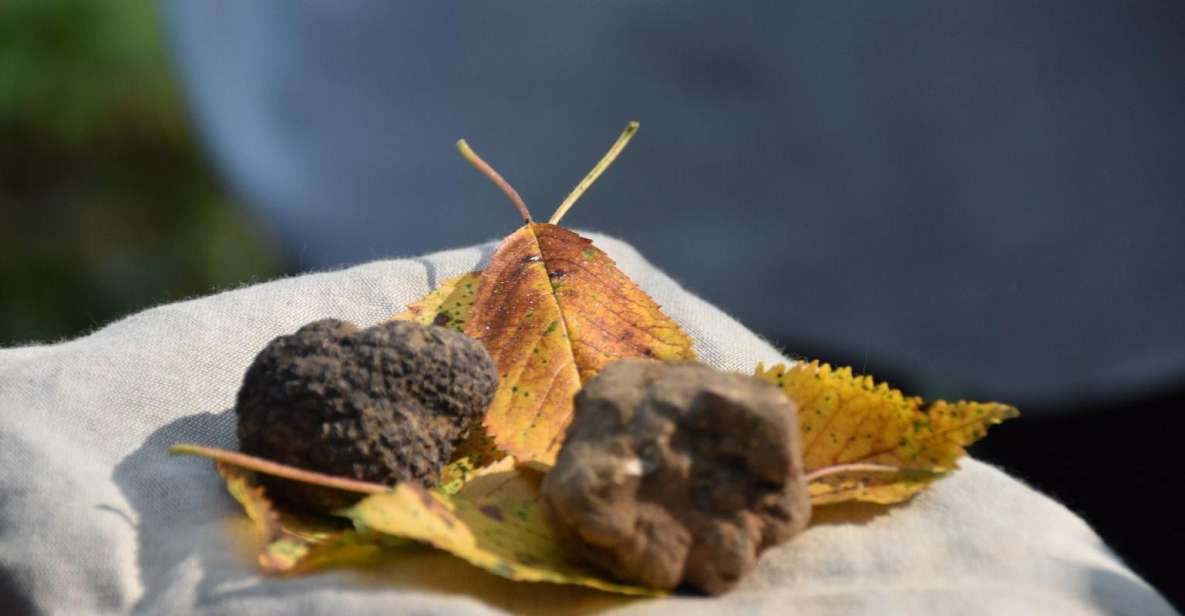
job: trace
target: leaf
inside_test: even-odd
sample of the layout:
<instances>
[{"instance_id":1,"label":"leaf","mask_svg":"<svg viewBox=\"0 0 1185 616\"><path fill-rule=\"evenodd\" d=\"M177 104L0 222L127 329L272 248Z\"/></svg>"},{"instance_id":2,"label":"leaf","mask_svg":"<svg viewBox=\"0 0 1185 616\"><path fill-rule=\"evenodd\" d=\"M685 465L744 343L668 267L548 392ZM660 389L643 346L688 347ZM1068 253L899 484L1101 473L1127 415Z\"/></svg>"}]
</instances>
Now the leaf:
<instances>
[{"instance_id":1,"label":"leaf","mask_svg":"<svg viewBox=\"0 0 1185 616\"><path fill-rule=\"evenodd\" d=\"M480 286L464 332L482 342L498 366L501 382L482 425L496 447L522 462L553 463L573 410L573 397L582 384L612 361L632 357L666 360L694 360L691 339L590 240L554 224L528 223L506 238L497 249L482 276Z\"/></svg>"},{"instance_id":2,"label":"leaf","mask_svg":"<svg viewBox=\"0 0 1185 616\"><path fill-rule=\"evenodd\" d=\"M471 272L444 280L438 288L391 318L445 326L464 332L483 342L499 366L501 384L484 423L497 427L474 431L461 451L476 467L498 459L504 450L527 462L552 463L571 412L571 398L580 385L611 361L627 357L651 357L668 360L695 359L690 340L659 307L617 268L613 260L587 239L560 227L531 223L503 240L485 272ZM478 292L486 280L494 281L484 297ZM517 420L507 421L507 415L515 415Z\"/></svg>"},{"instance_id":3,"label":"leaf","mask_svg":"<svg viewBox=\"0 0 1185 616\"><path fill-rule=\"evenodd\" d=\"M451 495L458 493L461 489L474 475L478 469L469 457L460 457L446 466L442 473L442 477L437 490L444 494Z\"/></svg>"},{"instance_id":4,"label":"leaf","mask_svg":"<svg viewBox=\"0 0 1185 616\"><path fill-rule=\"evenodd\" d=\"M369 496L344 513L361 529L424 542L448 552L492 573L512 580L576 585L631 595L662 595L661 591L608 581L593 571L566 561L545 519L537 491L538 483L527 472L511 470L482 474L484 481L477 487L471 487L476 480L454 496L429 491L412 484L400 484L391 492Z\"/></svg>"},{"instance_id":5,"label":"leaf","mask_svg":"<svg viewBox=\"0 0 1185 616\"><path fill-rule=\"evenodd\" d=\"M755 376L780 386L797 404L804 446L803 463L808 476L812 503L818 505L854 500L886 504L906 500L937 478L957 468L957 460L966 453L964 448L985 435L988 427L1019 415L1014 407L998 403L956 402L937 401L925 405L919 397L909 397L883 383L878 384L869 376L855 376L850 367L836 369L817 362L799 362L789 368L779 363L767 370L759 363Z\"/></svg>"},{"instance_id":6,"label":"leaf","mask_svg":"<svg viewBox=\"0 0 1185 616\"><path fill-rule=\"evenodd\" d=\"M472 484L488 475L513 470L515 466L513 457L506 457L499 461L480 467L467 457L461 457L445 467L440 481L436 490L446 495L453 496L465 489L472 489Z\"/></svg>"},{"instance_id":7,"label":"leaf","mask_svg":"<svg viewBox=\"0 0 1185 616\"><path fill-rule=\"evenodd\" d=\"M480 280L481 272L471 272L446 279L434 290L424 297L407 307L405 311L392 316L390 320L411 320L426 325L433 324L450 328L462 333L473 303Z\"/></svg>"},{"instance_id":8,"label":"leaf","mask_svg":"<svg viewBox=\"0 0 1185 616\"><path fill-rule=\"evenodd\" d=\"M299 573L332 565L349 563L376 553L379 547L374 540L336 521L320 517L291 515L280 512L267 497L263 488L254 482L254 472L223 462L216 462L216 470L226 483L228 491L240 504L255 526L261 540L257 563L266 573Z\"/></svg>"}]
</instances>

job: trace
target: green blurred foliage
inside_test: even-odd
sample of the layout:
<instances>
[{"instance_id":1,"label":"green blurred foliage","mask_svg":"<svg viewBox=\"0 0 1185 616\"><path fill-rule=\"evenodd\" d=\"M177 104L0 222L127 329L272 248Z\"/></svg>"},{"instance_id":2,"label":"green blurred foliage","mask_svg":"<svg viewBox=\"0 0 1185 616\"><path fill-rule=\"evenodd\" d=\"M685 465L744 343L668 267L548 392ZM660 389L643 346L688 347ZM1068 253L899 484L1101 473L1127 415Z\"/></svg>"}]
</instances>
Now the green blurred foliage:
<instances>
[{"instance_id":1,"label":"green blurred foliage","mask_svg":"<svg viewBox=\"0 0 1185 616\"><path fill-rule=\"evenodd\" d=\"M281 271L276 250L232 202L195 145L165 51L155 1L96 2L89 0L4 0L0 2L0 345L72 337L137 309L275 275Z\"/></svg>"}]
</instances>

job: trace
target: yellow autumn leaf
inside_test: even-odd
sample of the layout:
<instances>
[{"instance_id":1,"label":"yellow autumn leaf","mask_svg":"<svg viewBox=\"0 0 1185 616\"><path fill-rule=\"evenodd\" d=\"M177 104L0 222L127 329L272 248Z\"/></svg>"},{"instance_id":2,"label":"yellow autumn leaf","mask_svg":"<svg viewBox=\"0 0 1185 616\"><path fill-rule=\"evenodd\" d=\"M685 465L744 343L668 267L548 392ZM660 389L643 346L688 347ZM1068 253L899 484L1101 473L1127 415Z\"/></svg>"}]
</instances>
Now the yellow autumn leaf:
<instances>
[{"instance_id":1,"label":"yellow autumn leaf","mask_svg":"<svg viewBox=\"0 0 1185 616\"><path fill-rule=\"evenodd\" d=\"M253 472L224 462L216 462L216 469L225 482L229 493L240 504L255 527L260 539L258 562L261 569L268 573L302 573L327 566L352 562L375 554L381 547L373 538L369 538L337 520L316 516L290 514L275 508L262 487L255 482Z\"/></svg>"},{"instance_id":2,"label":"yellow autumn leaf","mask_svg":"<svg viewBox=\"0 0 1185 616\"><path fill-rule=\"evenodd\" d=\"M802 462L807 473L812 504L819 505L855 500L886 504L903 501L925 488L933 480L957 468L957 460L967 453L964 448L985 435L988 427L1020 414L1012 406L993 402L943 401L924 403L919 397L909 397L883 383L876 383L869 375L855 376L850 367L836 369L817 362L798 362L791 367L779 364L767 369L759 363L755 375L782 388L797 404L804 448Z\"/></svg>"},{"instance_id":3,"label":"yellow autumn leaf","mask_svg":"<svg viewBox=\"0 0 1185 616\"><path fill-rule=\"evenodd\" d=\"M482 272L478 271L455 276L442 281L437 288L422 298L411 304L402 312L391 316L390 320L411 320L426 325L433 324L450 328L462 333L473 305Z\"/></svg>"},{"instance_id":4,"label":"yellow autumn leaf","mask_svg":"<svg viewBox=\"0 0 1185 616\"><path fill-rule=\"evenodd\" d=\"M450 553L494 574L513 580L574 585L631 595L661 596L662 591L609 581L595 571L567 561L544 517L543 506L538 497L538 483L529 473L508 468L484 473L474 478L456 495L451 496L407 483L397 485L392 491L367 497L343 513L365 532L380 533L423 542Z\"/></svg>"}]
</instances>

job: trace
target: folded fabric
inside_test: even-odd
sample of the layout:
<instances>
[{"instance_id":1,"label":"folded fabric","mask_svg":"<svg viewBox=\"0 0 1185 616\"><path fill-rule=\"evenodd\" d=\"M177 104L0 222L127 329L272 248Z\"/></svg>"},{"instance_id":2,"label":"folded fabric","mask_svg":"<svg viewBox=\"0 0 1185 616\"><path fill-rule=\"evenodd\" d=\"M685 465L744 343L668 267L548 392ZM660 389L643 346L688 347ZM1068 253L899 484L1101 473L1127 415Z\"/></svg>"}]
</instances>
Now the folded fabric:
<instances>
[{"instance_id":1,"label":"folded fabric","mask_svg":"<svg viewBox=\"0 0 1185 616\"><path fill-rule=\"evenodd\" d=\"M876 614L1174 614L1166 601L1118 560L1084 522L1063 507L994 468L973 460L907 504L891 507L844 505L818 509L811 528L791 542L767 552L755 573L727 596L632 599L577 588L506 581L429 548L409 548L363 569L340 569L292 578L265 577L256 572L252 529L206 460L168 457L167 447L181 440L235 448L234 398L245 367L270 339L324 316L365 324L378 322L435 287L442 279L480 267L495 247L489 244L411 259L380 261L340 271L302 275L146 310L72 342L0 350L0 603L7 610L53 613L451 614L611 612L615 613ZM700 359L718 368L751 373L757 361L784 362L786 357L737 322L685 290L620 241L592 234L595 241L693 337Z\"/></svg>"}]
</instances>

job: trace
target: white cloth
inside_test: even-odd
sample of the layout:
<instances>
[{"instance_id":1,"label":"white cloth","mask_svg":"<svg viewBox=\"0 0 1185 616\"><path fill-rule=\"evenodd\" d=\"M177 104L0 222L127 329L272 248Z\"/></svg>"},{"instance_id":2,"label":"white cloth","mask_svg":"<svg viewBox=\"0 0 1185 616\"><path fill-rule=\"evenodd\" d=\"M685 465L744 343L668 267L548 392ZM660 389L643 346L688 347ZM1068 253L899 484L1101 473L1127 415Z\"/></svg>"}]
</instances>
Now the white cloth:
<instances>
[{"instance_id":1,"label":"white cloth","mask_svg":"<svg viewBox=\"0 0 1185 616\"><path fill-rule=\"evenodd\" d=\"M617 613L874 614L1174 614L1171 607L1109 551L1091 529L1071 512L996 469L973 460L907 504L889 508L841 506L818 511L812 527L796 539L765 554L756 572L733 593L717 598L681 597L637 601L570 587L509 582L427 548L409 549L365 570L345 569L285 579L261 577L255 570L251 529L206 460L168 457L167 446L180 440L235 447L233 402L244 368L270 339L318 318L334 317L362 324L376 323L432 289L441 279L479 267L494 249L490 244L412 259L375 262L345 270L292 277L143 311L72 342L0 350L0 597L11 595L0 611L30 609L52 613L448 614L613 612ZM740 324L683 289L620 241L594 235L596 241L693 336L700 358L718 368L750 372L757 361L780 362L785 357Z\"/></svg>"}]
</instances>

